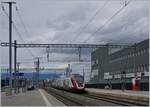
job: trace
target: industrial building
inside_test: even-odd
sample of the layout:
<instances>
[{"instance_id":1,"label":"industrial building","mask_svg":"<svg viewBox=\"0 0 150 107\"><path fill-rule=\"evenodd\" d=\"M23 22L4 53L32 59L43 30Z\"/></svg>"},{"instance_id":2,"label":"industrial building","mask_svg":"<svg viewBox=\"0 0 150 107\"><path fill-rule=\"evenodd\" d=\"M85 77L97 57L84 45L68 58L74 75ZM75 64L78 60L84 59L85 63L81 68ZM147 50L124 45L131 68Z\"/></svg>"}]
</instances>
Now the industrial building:
<instances>
[{"instance_id":1,"label":"industrial building","mask_svg":"<svg viewBox=\"0 0 150 107\"><path fill-rule=\"evenodd\" d=\"M121 89L124 84L125 89L131 90L132 88L132 82L133 78L136 78L138 81L139 86L139 90L149 90L149 39L148 39L133 45L132 44L131 48L115 49L112 48L108 46L109 47L105 47L97 49L91 53L91 78L89 84L87 84L87 88L88 87L105 88L108 84L111 84L111 88L114 89Z\"/></svg>"}]
</instances>

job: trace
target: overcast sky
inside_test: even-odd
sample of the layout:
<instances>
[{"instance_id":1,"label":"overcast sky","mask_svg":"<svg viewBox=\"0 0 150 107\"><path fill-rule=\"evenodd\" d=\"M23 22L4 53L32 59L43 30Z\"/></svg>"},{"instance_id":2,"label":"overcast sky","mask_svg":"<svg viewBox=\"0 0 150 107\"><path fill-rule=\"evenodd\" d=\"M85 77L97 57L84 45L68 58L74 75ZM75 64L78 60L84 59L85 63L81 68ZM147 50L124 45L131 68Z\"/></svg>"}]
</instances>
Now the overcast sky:
<instances>
[{"instance_id":1,"label":"overcast sky","mask_svg":"<svg viewBox=\"0 0 150 107\"><path fill-rule=\"evenodd\" d=\"M26 43L89 43L102 44L111 42L112 43L132 43L141 41L149 37L149 4L150 4L149 0L133 0L115 17L101 29L101 30L94 34L93 33L99 28L113 15L120 9L125 5L125 1L131 1L129 0L14 0L18 3L13 6L13 20L17 27L22 37ZM0 41L8 41L8 19L0 7ZM26 49L18 49L18 61L26 62L30 61L32 63L21 63L22 67L27 66L33 66L33 58ZM8 66L8 48L1 48L1 66ZM77 55L69 55L57 53L50 54L50 58L57 59L61 59L74 58L78 59ZM36 56L46 57L46 54L44 54L44 49L31 49L32 53ZM54 67L65 67L68 63L56 63L54 64L50 63L46 63L41 66ZM13 28L13 40L17 40L19 43L23 43ZM25 25L27 29L28 33L25 32L24 28L19 19L17 11L19 12ZM92 21L83 30L83 28L95 14L99 10L98 14L94 17ZM75 69L79 68L80 64L76 63L72 63L72 67ZM8 13L8 5L3 4ZM86 67L89 69L84 63L81 68ZM41 60L46 62L46 58ZM90 53L87 58L90 59ZM18 11L15 10L17 5ZM2 0L0 1L6 1ZM77 52L77 50L74 51Z\"/></svg>"}]
</instances>

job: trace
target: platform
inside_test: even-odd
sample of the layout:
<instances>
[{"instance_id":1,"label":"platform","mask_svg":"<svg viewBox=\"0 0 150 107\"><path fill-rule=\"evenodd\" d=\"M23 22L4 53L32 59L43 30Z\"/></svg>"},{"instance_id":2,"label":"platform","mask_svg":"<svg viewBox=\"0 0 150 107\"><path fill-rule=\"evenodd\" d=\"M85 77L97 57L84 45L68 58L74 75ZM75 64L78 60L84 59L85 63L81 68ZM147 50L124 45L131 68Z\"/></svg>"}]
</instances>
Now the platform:
<instances>
[{"instance_id":1,"label":"platform","mask_svg":"<svg viewBox=\"0 0 150 107\"><path fill-rule=\"evenodd\" d=\"M28 91L23 93L15 94L14 94L11 96L6 96L6 95L3 91L1 94L1 100L2 106L65 106L65 105L54 97L49 94L44 90L43 89L39 89L39 90Z\"/></svg>"},{"instance_id":2,"label":"platform","mask_svg":"<svg viewBox=\"0 0 150 107\"><path fill-rule=\"evenodd\" d=\"M102 89L90 88L86 88L86 91L99 93L103 93L107 94L105 93L109 94L120 95L132 96L137 97L142 97L149 98L149 91L135 91L127 90L123 91L121 90L107 89Z\"/></svg>"}]
</instances>

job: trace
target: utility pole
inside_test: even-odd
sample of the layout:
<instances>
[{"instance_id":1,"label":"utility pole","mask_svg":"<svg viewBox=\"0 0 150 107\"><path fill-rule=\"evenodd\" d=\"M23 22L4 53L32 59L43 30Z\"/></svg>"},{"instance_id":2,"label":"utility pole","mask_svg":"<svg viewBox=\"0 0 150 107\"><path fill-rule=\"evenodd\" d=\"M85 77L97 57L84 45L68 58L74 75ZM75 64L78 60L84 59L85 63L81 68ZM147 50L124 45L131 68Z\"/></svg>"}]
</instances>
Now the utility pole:
<instances>
[{"instance_id":1,"label":"utility pole","mask_svg":"<svg viewBox=\"0 0 150 107\"><path fill-rule=\"evenodd\" d=\"M39 89L39 71L40 69L39 68L40 62L38 57L37 60L37 85Z\"/></svg>"},{"instance_id":2,"label":"utility pole","mask_svg":"<svg viewBox=\"0 0 150 107\"><path fill-rule=\"evenodd\" d=\"M16 63L17 67L17 73L16 71L17 76L16 80L17 84L16 82L17 86L17 93L19 93L19 69L20 63L18 63L20 62Z\"/></svg>"},{"instance_id":3,"label":"utility pole","mask_svg":"<svg viewBox=\"0 0 150 107\"><path fill-rule=\"evenodd\" d=\"M35 66L36 74L35 78L36 82L36 87L39 88L39 76L40 64L40 57L36 57L37 61L35 61Z\"/></svg>"},{"instance_id":4,"label":"utility pole","mask_svg":"<svg viewBox=\"0 0 150 107\"><path fill-rule=\"evenodd\" d=\"M134 73L137 73L136 68L136 55L132 56L134 57L134 63L133 67L134 69ZM134 45L134 54L136 54L136 42Z\"/></svg>"},{"instance_id":5,"label":"utility pole","mask_svg":"<svg viewBox=\"0 0 150 107\"><path fill-rule=\"evenodd\" d=\"M9 78L9 85L10 91L9 89L9 94L12 95L12 4L16 4L16 2L1 2L3 3L7 3L9 6L9 75L10 73Z\"/></svg>"},{"instance_id":6,"label":"utility pole","mask_svg":"<svg viewBox=\"0 0 150 107\"><path fill-rule=\"evenodd\" d=\"M17 72L16 66L17 60L17 42L18 41L14 40L14 85L15 93L17 93L17 77L16 79L17 74L16 76Z\"/></svg>"},{"instance_id":7,"label":"utility pole","mask_svg":"<svg viewBox=\"0 0 150 107\"><path fill-rule=\"evenodd\" d=\"M85 83L85 72L83 67L83 79Z\"/></svg>"},{"instance_id":8,"label":"utility pole","mask_svg":"<svg viewBox=\"0 0 150 107\"><path fill-rule=\"evenodd\" d=\"M78 48L79 56L79 63L81 60L81 47Z\"/></svg>"},{"instance_id":9,"label":"utility pole","mask_svg":"<svg viewBox=\"0 0 150 107\"><path fill-rule=\"evenodd\" d=\"M47 62L51 61L49 59L49 48L50 50L49 45L46 49L47 55Z\"/></svg>"}]
</instances>

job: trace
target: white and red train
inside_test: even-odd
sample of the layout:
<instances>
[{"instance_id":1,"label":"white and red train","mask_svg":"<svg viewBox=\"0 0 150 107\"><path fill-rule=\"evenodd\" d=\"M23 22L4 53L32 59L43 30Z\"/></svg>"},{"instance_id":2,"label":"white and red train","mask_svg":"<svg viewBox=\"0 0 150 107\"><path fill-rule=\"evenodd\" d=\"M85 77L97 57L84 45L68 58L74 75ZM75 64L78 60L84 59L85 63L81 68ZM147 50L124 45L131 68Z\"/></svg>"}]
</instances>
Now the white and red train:
<instances>
[{"instance_id":1,"label":"white and red train","mask_svg":"<svg viewBox=\"0 0 150 107\"><path fill-rule=\"evenodd\" d=\"M52 84L52 87L61 89L69 91L78 92L85 92L85 88L84 77L82 75L78 74L72 74L68 77L62 77L54 80Z\"/></svg>"}]
</instances>

